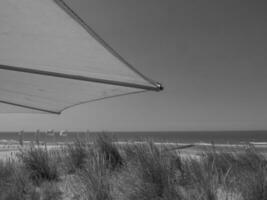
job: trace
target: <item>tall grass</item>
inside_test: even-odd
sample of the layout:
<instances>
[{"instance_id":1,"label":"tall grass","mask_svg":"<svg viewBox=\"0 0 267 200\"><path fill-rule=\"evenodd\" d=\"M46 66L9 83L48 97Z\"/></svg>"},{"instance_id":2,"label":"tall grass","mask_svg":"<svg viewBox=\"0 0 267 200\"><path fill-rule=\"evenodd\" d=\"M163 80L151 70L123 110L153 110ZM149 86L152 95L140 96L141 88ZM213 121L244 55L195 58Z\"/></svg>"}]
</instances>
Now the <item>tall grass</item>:
<instances>
[{"instance_id":1,"label":"tall grass","mask_svg":"<svg viewBox=\"0 0 267 200\"><path fill-rule=\"evenodd\" d=\"M120 167L123 165L123 159L119 151L118 147L114 144L114 140L106 134L103 133L98 135L94 143L94 148L98 150L98 152L106 161L107 167L113 169Z\"/></svg>"},{"instance_id":2,"label":"tall grass","mask_svg":"<svg viewBox=\"0 0 267 200\"><path fill-rule=\"evenodd\" d=\"M7 161L5 164L2 160L0 163L0 199L3 200L38 200L38 195L35 191L33 186L28 178L27 173L27 171L24 171L18 164L13 161Z\"/></svg>"},{"instance_id":3,"label":"tall grass","mask_svg":"<svg viewBox=\"0 0 267 200\"><path fill-rule=\"evenodd\" d=\"M216 152L212 151L205 154L205 159L202 161L207 165L213 165L216 170L220 172L220 184L224 183L225 187L229 190L234 190L239 192L244 200L260 200L267 199L267 162L266 158L263 154L259 152L252 146L248 146L242 151L238 151L234 149L230 152L222 152L224 151Z\"/></svg>"},{"instance_id":4,"label":"tall grass","mask_svg":"<svg viewBox=\"0 0 267 200\"><path fill-rule=\"evenodd\" d=\"M73 144L68 144L66 148L63 149L65 162L64 161L65 169L68 171L66 172L71 174L74 173L78 170L79 170L83 169L89 154L89 146L87 142L88 141L83 140L80 138L76 138Z\"/></svg>"},{"instance_id":5,"label":"tall grass","mask_svg":"<svg viewBox=\"0 0 267 200\"><path fill-rule=\"evenodd\" d=\"M64 150L65 154L65 165L67 169L68 173L74 173L78 170L80 170L84 169L87 162L91 157L96 155L92 152L97 152L97 154L102 156L105 161L106 167L114 170L114 169L123 165L123 160L117 147L114 143L114 140L109 136L103 133L103 134L96 135L98 136L92 141L87 140L89 139L80 138L76 138L73 144L68 144L66 148Z\"/></svg>"},{"instance_id":6,"label":"tall grass","mask_svg":"<svg viewBox=\"0 0 267 200\"><path fill-rule=\"evenodd\" d=\"M201 161L193 159L189 159L185 161L184 160L182 169L183 179L182 183L183 187L187 190L187 194L186 199L212 200L214 200L218 199L217 196L218 189L220 188L219 179L219 175L220 175L218 171L214 166L215 165L206 165Z\"/></svg>"},{"instance_id":7,"label":"tall grass","mask_svg":"<svg viewBox=\"0 0 267 200\"><path fill-rule=\"evenodd\" d=\"M39 199L42 200L40 199L44 200L62 200L62 190L61 192L57 184L53 182L44 182L41 187L42 188L41 195L42 198Z\"/></svg>"},{"instance_id":8,"label":"tall grass","mask_svg":"<svg viewBox=\"0 0 267 200\"><path fill-rule=\"evenodd\" d=\"M107 135L103 134L99 134L92 142L87 139L76 138L75 142L66 146L64 150L63 156L66 156L63 160L65 165L67 169L67 173L72 174L78 177L81 191L84 195L82 195L84 199L97 200L108 200L112 199L111 194L111 187L109 179L111 174L121 167L123 164L123 160L120 154L119 150L115 144L113 139Z\"/></svg>"},{"instance_id":9,"label":"tall grass","mask_svg":"<svg viewBox=\"0 0 267 200\"><path fill-rule=\"evenodd\" d=\"M59 179L59 172L55 160L51 155L46 148L32 147L30 148L20 152L18 155L19 160L21 161L23 166L27 171L29 174L30 179L36 184L39 185L43 182L46 181L58 181Z\"/></svg>"},{"instance_id":10,"label":"tall grass","mask_svg":"<svg viewBox=\"0 0 267 200\"><path fill-rule=\"evenodd\" d=\"M143 143L117 144L115 139L103 134L96 137L93 141L83 140L78 140L62 149L61 155L63 159L56 159L46 148L32 147L18 153L18 161L0 161L0 199L7 200L11 199L30 200L56 200L67 199L65 193L70 193L68 199L85 200L198 200L267 200L267 157L252 146L241 148L234 148L230 150L220 150L215 147L201 152L196 156L191 157L176 149L167 150L161 145L156 145L151 141L144 141ZM72 185L78 191L66 191L63 186L67 184ZM59 165L66 166L67 170L60 173L58 169ZM73 180L70 182L64 182L64 180Z\"/></svg>"},{"instance_id":11,"label":"tall grass","mask_svg":"<svg viewBox=\"0 0 267 200\"><path fill-rule=\"evenodd\" d=\"M142 200L151 199L181 199L182 194L178 191L180 190L178 180L179 182L179 161L177 167L177 162L174 162L175 156L169 153L169 155L164 154L152 143L148 143L143 145L129 146L125 148L127 152L126 151L127 161L128 159L127 165L124 169L123 176L119 180L119 193L123 194L123 199L138 199Z\"/></svg>"},{"instance_id":12,"label":"tall grass","mask_svg":"<svg viewBox=\"0 0 267 200\"><path fill-rule=\"evenodd\" d=\"M21 152L17 155L18 157L18 161L13 160L9 161L0 161L0 199L3 200L61 200L61 192L58 188L55 181L59 181L59 176L54 158L51 156L47 149L44 149L32 147Z\"/></svg>"},{"instance_id":13,"label":"tall grass","mask_svg":"<svg viewBox=\"0 0 267 200\"><path fill-rule=\"evenodd\" d=\"M84 195L84 199L89 200L109 200L113 199L111 193L111 183L110 181L112 172L119 168L123 165L123 160L117 147L113 142L112 138L104 134L99 134L93 142L90 148L85 149L87 145L83 144L78 146L83 148L77 152L80 156L84 158L82 168L80 168L78 175L82 185ZM80 149L75 147L72 149ZM84 152L86 155L80 153Z\"/></svg>"},{"instance_id":14,"label":"tall grass","mask_svg":"<svg viewBox=\"0 0 267 200\"><path fill-rule=\"evenodd\" d=\"M89 200L110 200L112 199L110 191L111 185L110 187L110 182L109 178L110 174L110 170L107 166L107 162L105 157L97 152L92 150L91 154L91 158L87 160L87 162L84 168L79 172L79 176L82 184L83 184L83 187L84 199Z\"/></svg>"},{"instance_id":15,"label":"tall grass","mask_svg":"<svg viewBox=\"0 0 267 200\"><path fill-rule=\"evenodd\" d=\"M134 200L132 199L148 200L152 199L165 200L177 199L182 200L228 200L239 197L244 200L260 200L266 199L266 159L252 147L236 151L234 149L229 152L209 150L202 153L199 159L193 158L182 158L178 152L166 151L150 142L142 144L133 144L129 145L125 144L122 148L113 143L111 139L102 135L94 142L91 150L87 152L87 159L83 169L79 174L86 191L87 199L108 200L113 199Z\"/></svg>"}]
</instances>

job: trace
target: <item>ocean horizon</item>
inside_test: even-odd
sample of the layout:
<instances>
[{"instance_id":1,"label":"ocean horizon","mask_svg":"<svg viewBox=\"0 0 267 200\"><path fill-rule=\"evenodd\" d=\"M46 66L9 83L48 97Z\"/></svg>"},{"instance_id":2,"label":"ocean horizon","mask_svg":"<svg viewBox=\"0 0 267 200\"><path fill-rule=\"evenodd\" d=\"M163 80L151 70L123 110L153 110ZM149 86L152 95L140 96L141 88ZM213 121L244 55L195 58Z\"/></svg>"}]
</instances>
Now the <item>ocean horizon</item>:
<instances>
[{"instance_id":1,"label":"ocean horizon","mask_svg":"<svg viewBox=\"0 0 267 200\"><path fill-rule=\"evenodd\" d=\"M133 141L148 140L152 140L156 142L166 142L189 143L204 143L227 144L242 144L250 142L257 143L267 143L267 131L263 130L261 131L159 131L129 132L111 132L105 131L106 134L111 136L120 141ZM69 142L73 141L78 137L86 137L90 140L92 138L96 135L104 132L91 132L73 131L61 133L59 131L49 132L39 131L41 132L25 132L21 133L16 131L10 132L4 131L6 132L0 132L0 140L15 140L17 141L21 139L25 141L36 141L38 136L39 141L48 142Z\"/></svg>"}]
</instances>

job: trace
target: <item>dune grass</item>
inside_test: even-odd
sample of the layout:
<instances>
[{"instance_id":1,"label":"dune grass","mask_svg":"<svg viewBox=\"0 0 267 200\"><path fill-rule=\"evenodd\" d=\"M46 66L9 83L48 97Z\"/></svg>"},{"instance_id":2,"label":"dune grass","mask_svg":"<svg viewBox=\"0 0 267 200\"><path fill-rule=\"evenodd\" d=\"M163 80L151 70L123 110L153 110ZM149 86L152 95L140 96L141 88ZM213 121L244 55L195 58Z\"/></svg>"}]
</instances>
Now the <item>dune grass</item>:
<instances>
[{"instance_id":1,"label":"dune grass","mask_svg":"<svg viewBox=\"0 0 267 200\"><path fill-rule=\"evenodd\" d=\"M107 162L103 156L97 152L93 151L92 153L91 151L91 157L87 161L85 167L80 171L78 175L80 179L83 186L84 199L89 200L93 199L94 200L110 200L112 199L110 191L111 185L110 187L110 182L109 178L110 174L110 170L107 166Z\"/></svg>"},{"instance_id":2,"label":"dune grass","mask_svg":"<svg viewBox=\"0 0 267 200\"><path fill-rule=\"evenodd\" d=\"M1 161L0 164L0 199L3 200L33 200L38 199L38 195L35 191L34 187L30 181L28 177L28 173L15 162L13 161L7 161L5 162Z\"/></svg>"},{"instance_id":3,"label":"dune grass","mask_svg":"<svg viewBox=\"0 0 267 200\"><path fill-rule=\"evenodd\" d=\"M55 160L46 148L33 147L30 147L30 148L20 152L17 156L21 162L23 167L27 171L32 182L38 185L42 183L44 181L58 181L59 179L59 172Z\"/></svg>"},{"instance_id":4,"label":"dune grass","mask_svg":"<svg viewBox=\"0 0 267 200\"><path fill-rule=\"evenodd\" d=\"M62 150L64 153L64 167L67 172L67 173L72 174L79 170L83 169L87 159L88 159L89 153L89 145L84 141L80 138L76 138L74 142L75 143L69 144L64 148Z\"/></svg>"},{"instance_id":5,"label":"dune grass","mask_svg":"<svg viewBox=\"0 0 267 200\"><path fill-rule=\"evenodd\" d=\"M62 200L142 200L267 200L267 161L264 155L252 146L244 146L244 148L234 148L226 151L217 149L216 146L198 153L197 156L184 155L180 150L155 145L152 141L146 141L142 143L116 144L114 139L102 134L93 141L84 140L80 139L60 150L58 154L51 154L46 148L32 147L20 152L16 161L0 161L0 199L7 200L11 199ZM65 170L60 170L61 166L65 166Z\"/></svg>"}]
</instances>

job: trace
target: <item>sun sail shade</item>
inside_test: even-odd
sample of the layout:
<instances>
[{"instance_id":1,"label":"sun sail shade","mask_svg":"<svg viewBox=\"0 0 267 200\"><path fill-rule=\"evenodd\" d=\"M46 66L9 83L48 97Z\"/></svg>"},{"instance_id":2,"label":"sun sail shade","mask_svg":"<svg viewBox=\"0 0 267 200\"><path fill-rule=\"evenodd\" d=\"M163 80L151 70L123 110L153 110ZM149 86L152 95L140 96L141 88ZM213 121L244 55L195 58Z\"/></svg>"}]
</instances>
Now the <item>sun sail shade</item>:
<instances>
[{"instance_id":1,"label":"sun sail shade","mask_svg":"<svg viewBox=\"0 0 267 200\"><path fill-rule=\"evenodd\" d=\"M0 7L0 112L39 112L60 113L67 108L83 103L111 97L151 90L157 91L163 89L160 85L150 80L136 70L108 45L62 0L0 0Z\"/></svg>"}]
</instances>

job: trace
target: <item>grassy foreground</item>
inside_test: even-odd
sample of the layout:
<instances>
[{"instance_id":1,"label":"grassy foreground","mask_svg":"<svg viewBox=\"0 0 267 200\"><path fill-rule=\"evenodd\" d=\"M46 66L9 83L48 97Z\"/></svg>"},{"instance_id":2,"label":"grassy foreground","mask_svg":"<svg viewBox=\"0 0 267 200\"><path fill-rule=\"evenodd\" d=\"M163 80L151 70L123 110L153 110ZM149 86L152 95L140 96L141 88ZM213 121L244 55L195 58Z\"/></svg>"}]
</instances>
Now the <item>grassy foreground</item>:
<instances>
[{"instance_id":1,"label":"grassy foreground","mask_svg":"<svg viewBox=\"0 0 267 200\"><path fill-rule=\"evenodd\" d=\"M178 150L168 149L168 146L157 146L152 142L121 144L114 144L110 138L105 135L99 135L93 143L89 143L84 140L78 140L59 150L49 151L44 148L34 147L21 151L15 160L0 161L0 200L7 200L232 200L267 200L267 159L252 146L226 152L215 148L201 152L198 156L185 155Z\"/></svg>"}]
</instances>

